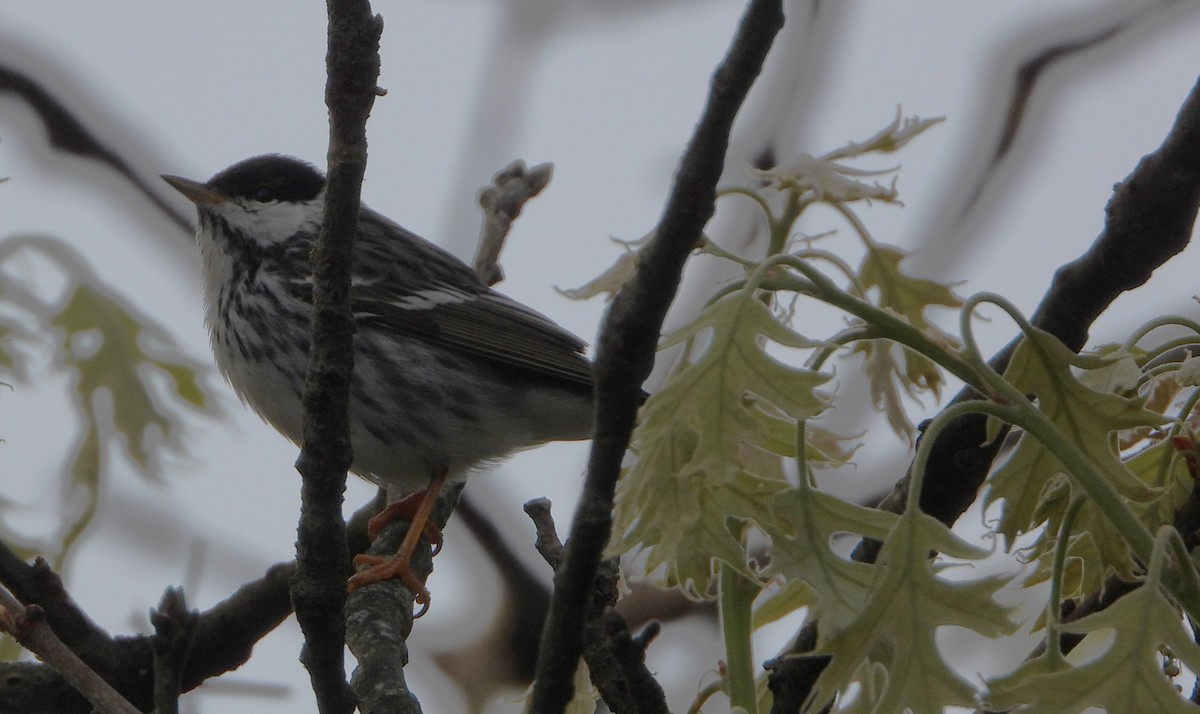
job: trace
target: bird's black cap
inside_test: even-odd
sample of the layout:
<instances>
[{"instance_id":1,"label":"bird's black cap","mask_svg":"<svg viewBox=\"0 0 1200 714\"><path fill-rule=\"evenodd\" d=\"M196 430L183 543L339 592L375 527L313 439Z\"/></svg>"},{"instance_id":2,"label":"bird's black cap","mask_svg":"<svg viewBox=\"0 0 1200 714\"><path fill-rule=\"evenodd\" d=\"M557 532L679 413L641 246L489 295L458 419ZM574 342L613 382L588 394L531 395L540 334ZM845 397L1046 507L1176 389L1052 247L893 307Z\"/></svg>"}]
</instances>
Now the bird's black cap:
<instances>
[{"instance_id":1,"label":"bird's black cap","mask_svg":"<svg viewBox=\"0 0 1200 714\"><path fill-rule=\"evenodd\" d=\"M239 197L262 201L274 201L301 202L315 199L325 187L325 177L316 167L299 159L279 154L269 154L243 160L218 173L207 182L207 187L229 198Z\"/></svg>"}]
</instances>

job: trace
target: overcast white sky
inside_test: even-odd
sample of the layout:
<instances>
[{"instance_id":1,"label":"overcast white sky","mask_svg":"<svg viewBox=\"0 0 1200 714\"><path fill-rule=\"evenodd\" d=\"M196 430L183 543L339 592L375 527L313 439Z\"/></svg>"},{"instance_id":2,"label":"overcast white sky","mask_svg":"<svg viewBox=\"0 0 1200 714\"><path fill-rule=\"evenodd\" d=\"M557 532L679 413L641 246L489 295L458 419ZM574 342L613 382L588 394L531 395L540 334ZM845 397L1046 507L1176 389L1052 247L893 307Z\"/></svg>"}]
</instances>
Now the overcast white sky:
<instances>
[{"instance_id":1,"label":"overcast white sky","mask_svg":"<svg viewBox=\"0 0 1200 714\"><path fill-rule=\"evenodd\" d=\"M592 341L603 305L567 301L551 288L583 284L617 255L607 237L638 238L657 221L676 162L702 106L709 74L726 49L743 4L729 0L634 2L409 1L373 3L385 19L381 97L369 123L370 161L363 193L368 204L465 257L473 249L478 222L473 192L511 158L555 162L555 180L518 223L503 260L508 278L501 288ZM1163 3L1015 0L1004 3L842 0L818 37L829 47L820 67L785 66L777 52L767 80L780 88L793 79L812 82L784 135L784 146L816 154L870 134L891 120L899 104L907 114L948 117L898 156L903 210L884 206L863 215L879 240L926 250L913 267L947 280L966 280L959 292L998 291L1032 311L1056 266L1082 252L1099 231L1112 185L1159 143L1199 70L1200 6L1186 3L1152 16L1103 49L1070 59L1047 74L1031 105L1029 133L972 221L951 231L944 220L995 135L994 111L1009 90L1016 59L1053 40L1085 36L1116 15ZM0 59L40 79L148 177L166 172L203 179L238 159L265 152L289 153L323 164L327 131L324 103L324 3L270 2L155 3L0 0ZM139 629L165 586L188 579L190 605L208 607L273 562L291 558L299 483L291 467L296 450L247 412L210 371L224 421L194 420L185 457L162 464L160 484L149 484L115 456L89 540L70 563L69 585L89 614L115 633ZM6 94L0 97L0 207L0 238L44 232L67 240L147 315L165 325L191 358L211 365L192 246L108 169L51 152L30 109ZM0 493L29 508L13 525L37 533L56 503L53 481L76 437L62 378L35 372L36 384L17 384L0 398ZM464 705L423 655L464 642L487 620L472 594L496 587L467 536L452 526L433 580L434 608L419 624L409 680L430 712L456 712ZM473 479L469 492L488 502L514 540L532 540L520 503L543 494L553 498L565 528L585 448L558 445L515 459L493 476ZM276 682L299 689L295 699L256 699L219 692L191 698L192 712L305 712L310 698L291 626L261 643L251 664L228 680ZM1195 311L1194 249L1157 274L1151 291L1120 301L1093 336L1113 338L1160 312ZM682 626L669 629L651 652L680 710L716 659L686 658L708 635ZM907 449L876 423L860 469L839 477L848 493L870 493L902 472ZM771 97L760 87L744 117L753 123L767 113ZM984 345L999 346L1012 331L1001 321L984 330ZM859 393L848 364L839 374L842 391ZM355 482L347 501L358 506L372 491ZM837 226L818 218L804 226L813 234ZM206 543L202 562L191 556L196 542Z\"/></svg>"}]
</instances>

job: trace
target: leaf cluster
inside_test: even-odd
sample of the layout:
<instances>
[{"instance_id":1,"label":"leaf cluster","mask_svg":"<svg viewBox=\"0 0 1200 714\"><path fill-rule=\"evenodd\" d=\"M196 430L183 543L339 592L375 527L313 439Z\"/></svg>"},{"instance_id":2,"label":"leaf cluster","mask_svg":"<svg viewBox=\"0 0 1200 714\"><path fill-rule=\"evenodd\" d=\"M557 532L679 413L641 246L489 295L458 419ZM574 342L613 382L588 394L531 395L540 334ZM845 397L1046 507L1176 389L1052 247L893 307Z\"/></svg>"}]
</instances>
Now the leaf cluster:
<instances>
[{"instance_id":1,"label":"leaf cluster","mask_svg":"<svg viewBox=\"0 0 1200 714\"><path fill-rule=\"evenodd\" d=\"M1191 667L1194 649L1179 623L1200 616L1200 579L1190 558L1159 567L1180 539L1174 521L1196 482L1195 448L1189 421L1197 398L1194 358L1168 359L1183 344L1200 343L1200 326L1181 320L1160 321L1141 330L1126 342L1078 355L1048 333L1033 327L998 295L959 298L951 285L906 274L903 249L875 241L854 209L860 203L897 201L896 184L870 181L895 170L862 170L849 164L867 155L898 149L935 122L897 119L874 137L764 174L766 188L726 190L725 195L748 197L762 208L770 237L768 253L756 259L731 254L710 238L700 250L743 267L744 277L718 290L691 323L664 338L660 348L679 347L680 356L668 379L643 407L617 494L612 554L635 554L627 563L629 574L717 603L731 622L750 612L757 627L802 610L820 632L814 654L831 658L807 699L806 712L834 703L835 711L937 711L948 705L1026 707L1031 711L1079 711L1096 703L1113 711L1190 710L1161 669L1159 650L1169 648ZM904 513L898 516L848 502L818 487L814 470L850 463L854 444L822 427L820 418L836 404L836 379L823 365L841 350L861 358L874 402L900 436L915 434L906 404L927 393L938 399L948 371L986 398L953 406L923 429ZM988 479L985 502L997 515L992 528L1015 558L1008 576L949 566L989 556L917 508L930 444L950 418L974 411L989 415L989 440L1009 432L1014 445ZM1076 668L1054 652L980 688L949 665L934 636L942 626L965 628L988 638L1002 638L1016 631L1016 608L996 599L1001 588L1016 588L1021 561L1028 563L1022 587L1052 583L1042 622L1053 638L1118 630L1116 642L1101 659ZM817 202L831 206L845 221L864 251L859 267L791 235L804 210ZM990 303L1012 316L1025 336L1002 375L992 370L978 352L971 330L977 311ZM1098 590L1110 577L1141 583L1136 600L1067 626L1055 620L1064 601ZM794 325L796 299L816 299L846 312L850 326L833 336L808 336ZM851 561L838 545L846 536L879 540L884 546L875 563ZM1150 349L1140 344L1148 332L1168 321L1190 334ZM733 705L753 712L767 706L767 696L747 702L745 682L723 681ZM938 327L931 311L959 309L959 335ZM726 655L732 660L752 650L727 629ZM757 586L722 589L731 571ZM754 671L730 662L727 673ZM833 265L833 278L816 265Z\"/></svg>"}]
</instances>

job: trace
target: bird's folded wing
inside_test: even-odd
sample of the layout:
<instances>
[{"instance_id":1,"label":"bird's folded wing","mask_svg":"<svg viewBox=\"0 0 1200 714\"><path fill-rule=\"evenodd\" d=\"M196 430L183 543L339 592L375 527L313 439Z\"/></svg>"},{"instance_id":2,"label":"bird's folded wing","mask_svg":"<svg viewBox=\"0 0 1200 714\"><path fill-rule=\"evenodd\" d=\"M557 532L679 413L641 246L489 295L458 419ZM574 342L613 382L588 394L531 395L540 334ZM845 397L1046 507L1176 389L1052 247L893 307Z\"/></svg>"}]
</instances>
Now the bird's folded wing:
<instances>
[{"instance_id":1,"label":"bird's folded wing","mask_svg":"<svg viewBox=\"0 0 1200 714\"><path fill-rule=\"evenodd\" d=\"M374 294L369 288L351 296L351 307L357 321L362 325L373 324L413 337L510 366L529 370L540 375L562 379L589 389L594 385L591 363L583 356L585 343L541 314L505 296L490 290L472 294L450 290L426 290L397 300Z\"/></svg>"}]
</instances>

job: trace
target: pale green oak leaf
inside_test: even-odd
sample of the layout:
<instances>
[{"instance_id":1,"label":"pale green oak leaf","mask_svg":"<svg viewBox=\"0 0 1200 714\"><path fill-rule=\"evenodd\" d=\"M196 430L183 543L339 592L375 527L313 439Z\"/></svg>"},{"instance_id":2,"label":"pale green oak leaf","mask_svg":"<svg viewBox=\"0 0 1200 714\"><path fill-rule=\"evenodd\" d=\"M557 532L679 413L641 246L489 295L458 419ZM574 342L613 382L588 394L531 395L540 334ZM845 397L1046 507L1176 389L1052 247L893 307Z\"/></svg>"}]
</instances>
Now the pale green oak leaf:
<instances>
[{"instance_id":1,"label":"pale green oak leaf","mask_svg":"<svg viewBox=\"0 0 1200 714\"><path fill-rule=\"evenodd\" d=\"M200 410L207 406L207 398L197 381L195 367L183 361L157 357L149 353L143 341L146 337L157 338L157 330L147 322L139 319L106 293L86 283L77 286L62 308L51 320L51 326L63 331L65 348L62 359L65 365L76 369L75 387L80 411L90 415L94 408L92 402L98 391L107 390L113 402L112 417L117 432L122 436L128 453L145 474L150 475L151 454L156 446L150 441L151 427L156 427L163 438L170 440L180 418L177 412L159 403L141 371L149 367L160 369L170 377L175 396ZM75 344L78 339L91 344L83 349Z\"/></svg>"},{"instance_id":2,"label":"pale green oak leaf","mask_svg":"<svg viewBox=\"0 0 1200 714\"><path fill-rule=\"evenodd\" d=\"M1075 521L1069 554L1078 561L1072 572L1081 578L1064 577L1064 584L1071 587L1065 594L1088 592L1099 588L1107 574L1106 568L1111 567L1124 579L1134 579L1138 569L1127 543L1093 503L1084 504ZM1177 451L1171 439L1167 438L1145 448L1123 462L1134 476L1153 489L1156 495L1149 501L1130 501L1130 507L1149 530L1156 531L1160 526L1173 524L1177 512L1191 494L1194 482L1182 454ZM1035 541L1026 552L1048 573L1052 566L1054 549L1063 511L1057 499L1044 499L1039 514L1035 514L1035 520L1046 519L1046 524Z\"/></svg>"},{"instance_id":3,"label":"pale green oak leaf","mask_svg":"<svg viewBox=\"0 0 1200 714\"><path fill-rule=\"evenodd\" d=\"M931 324L925 313L928 308L935 306L954 308L962 306L962 301L949 285L907 275L899 266L909 254L896 246L870 242L858 277L865 288L878 290L880 307L897 314L938 342L952 349L957 347L957 341ZM853 350L864 355L864 370L867 374L873 404L886 414L893 431L910 439L916 431L907 416L900 391L915 399L927 391L938 399L945 381L941 369L927 357L888 340L877 339L860 341Z\"/></svg>"},{"instance_id":4,"label":"pale green oak leaf","mask_svg":"<svg viewBox=\"0 0 1200 714\"><path fill-rule=\"evenodd\" d=\"M962 299L957 296L950 285L907 275L899 266L910 254L899 247L878 243L871 243L860 270L860 279L866 288L879 288L879 306L904 316L915 326L923 330L933 327L924 313L931 306L957 308L962 306ZM954 342L947 334L944 339Z\"/></svg>"},{"instance_id":5,"label":"pale green oak leaf","mask_svg":"<svg viewBox=\"0 0 1200 714\"><path fill-rule=\"evenodd\" d=\"M715 557L750 575L741 541L724 524L728 516L762 522L771 516L767 499L787 487L779 457L795 456L796 421L814 416L828 408L830 397L819 389L832 375L789 366L766 353L768 341L796 349L820 345L792 331L750 290L725 295L706 308L693 323L664 340L664 347L687 341L690 351L665 385L644 404L630 447L637 459L621 478L614 511L615 528L609 552L615 554L637 549L648 549L647 572L666 564L666 584L682 586L692 596L704 596L710 591L711 559Z\"/></svg>"},{"instance_id":6,"label":"pale green oak leaf","mask_svg":"<svg viewBox=\"0 0 1200 714\"><path fill-rule=\"evenodd\" d=\"M694 322L664 340L661 348L688 341L694 350L643 407L631 444L640 461L627 477L635 476L640 470L677 473L686 466L700 469L718 478L735 476L739 471L739 457L745 445L767 449L782 456L795 456L795 439L780 438L781 426L790 425L794 435L796 420L816 416L830 406L830 395L819 389L832 375L786 365L766 352L767 341L794 348L809 348L821 345L789 329L757 296L745 290L727 295L707 307ZM695 450L679 451L677 443L690 444L695 436L703 437ZM687 461L678 461L679 453L687 453Z\"/></svg>"},{"instance_id":7,"label":"pale green oak leaf","mask_svg":"<svg viewBox=\"0 0 1200 714\"><path fill-rule=\"evenodd\" d=\"M818 711L837 691L843 691L854 682L864 663L883 666L887 672L887 682L870 711L879 714L904 711L935 712L952 705L974 707L976 698L975 688L947 665L935 642L936 629L946 626L964 627L987 637L999 637L1016 631L1008 610L995 601L994 595L1008 580L994 575L956 583L937 576L938 568L928 557L932 549L952 557L974 559L986 556L986 552L954 536L942 523L919 511L911 510L901 516L884 543L865 607L847 627L832 636L818 652L833 655L830 663L815 684L805 712Z\"/></svg>"},{"instance_id":8,"label":"pale green oak leaf","mask_svg":"<svg viewBox=\"0 0 1200 714\"><path fill-rule=\"evenodd\" d=\"M832 550L831 540L835 535L848 534L883 541L899 517L893 514L851 503L807 486L782 493L770 504L777 517L774 521L782 524L786 530L765 529L772 540L770 565L763 574L807 582L817 596L813 616L820 622L822 638L838 632L860 613L866 602L875 566L846 559Z\"/></svg>"},{"instance_id":9,"label":"pale green oak leaf","mask_svg":"<svg viewBox=\"0 0 1200 714\"><path fill-rule=\"evenodd\" d=\"M1166 648L1193 671L1200 671L1200 649L1182 624L1180 611L1163 592L1159 583L1148 581L1106 609L1060 627L1066 632L1101 639L1106 646L1100 656L1080 666L1068 666L1060 659L1043 656L1025 663L1011 674L989 681L990 690L985 698L988 707L1029 714L1071 714L1099 706L1110 712L1154 712L1184 714L1200 714L1200 707L1189 703L1163 671L1161 649Z\"/></svg>"},{"instance_id":10,"label":"pale green oak leaf","mask_svg":"<svg viewBox=\"0 0 1200 714\"><path fill-rule=\"evenodd\" d=\"M1144 398L1099 391L1082 382L1072 368L1078 357L1056 338L1045 331L1035 328L1016 349L1004 377L1023 393L1036 396L1038 407L1062 433L1083 451L1123 496L1135 501L1148 501L1156 497L1158 491L1140 480L1123 465L1115 447L1113 432L1139 427L1161 425L1166 418L1144 408ZM992 475L986 501L988 505L1004 499L998 530L1011 542L1016 536L1037 526L1053 513L1061 514L1069 499L1060 498L1053 510L1040 505L1044 485L1064 470L1057 459L1035 439L1025 433L1012 454ZM989 426L989 438L995 435L998 425L993 419Z\"/></svg>"},{"instance_id":11,"label":"pale green oak leaf","mask_svg":"<svg viewBox=\"0 0 1200 714\"><path fill-rule=\"evenodd\" d=\"M713 479L703 472L687 469L683 473L661 477L662 484L652 485L643 492L622 489L617 493L616 513L628 512L631 500L637 499L639 511L623 531L615 532L609 556L645 548L645 559L634 560L632 575L654 579L660 586L677 588L693 599L707 599L715 596L716 561L723 561L748 577L758 579L759 575L750 566L737 522L730 528L729 517L759 520L771 498L790 486L784 481L761 478L744 473L729 479ZM664 571L655 577L660 566Z\"/></svg>"}]
</instances>

